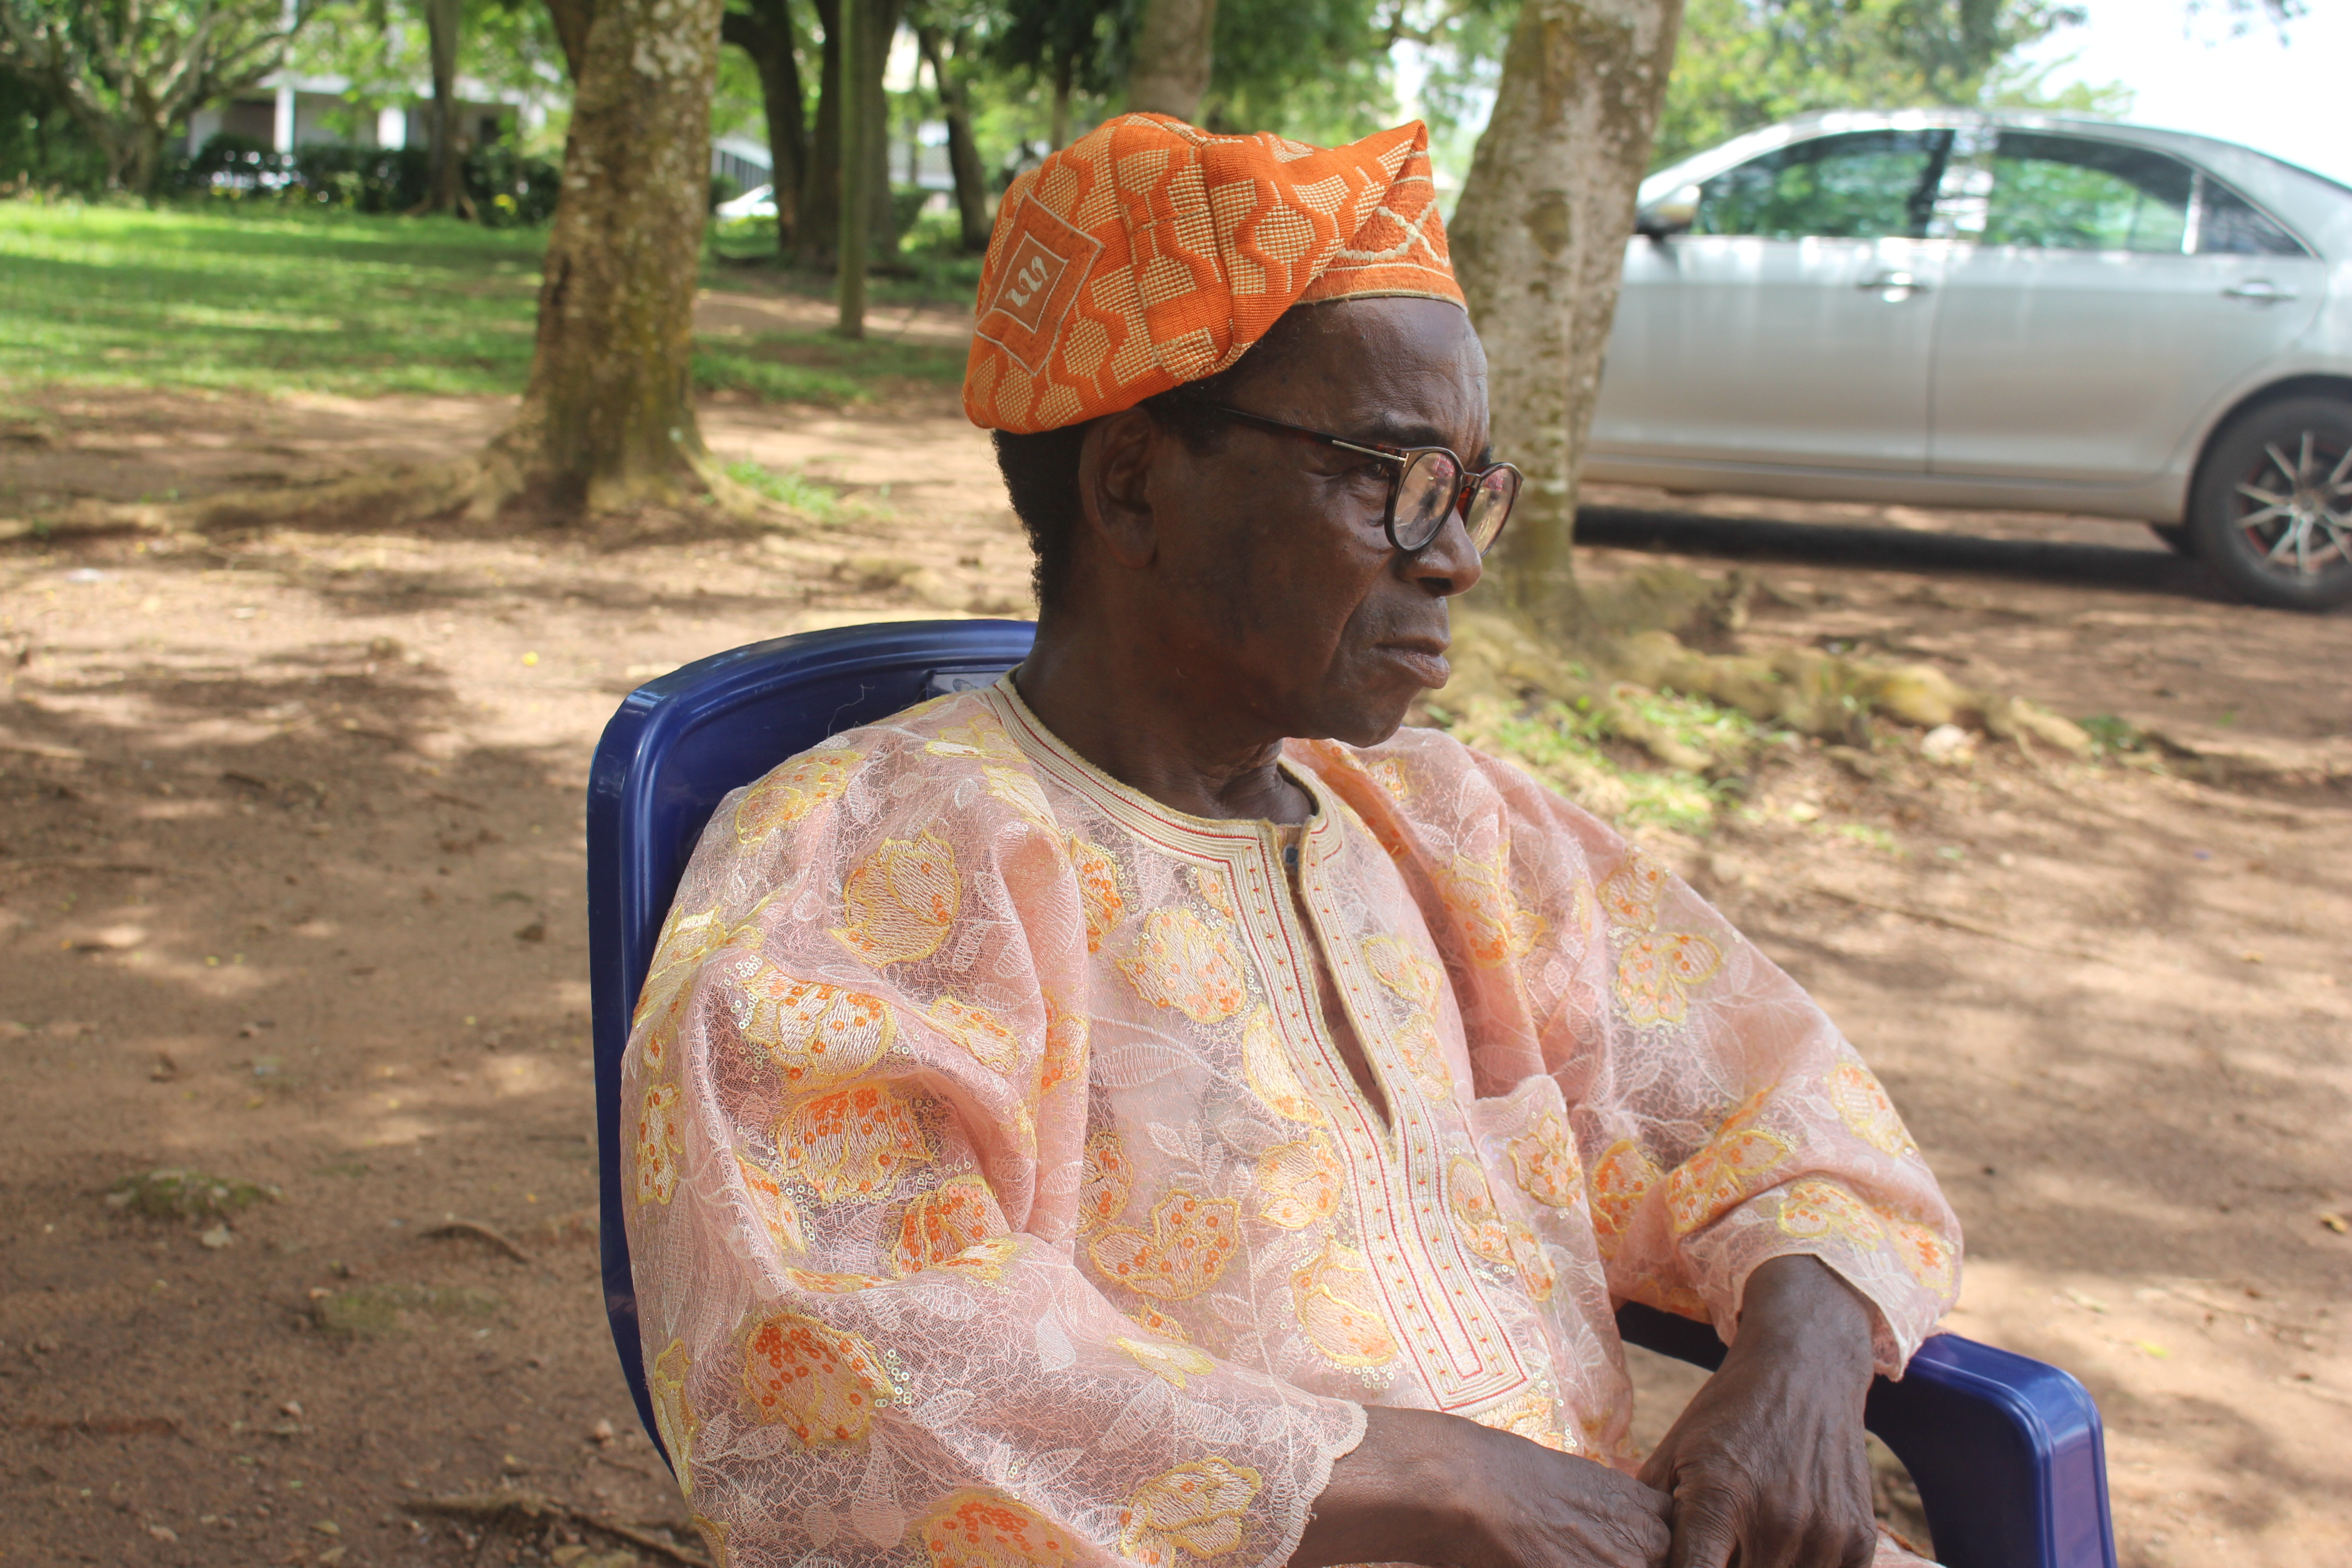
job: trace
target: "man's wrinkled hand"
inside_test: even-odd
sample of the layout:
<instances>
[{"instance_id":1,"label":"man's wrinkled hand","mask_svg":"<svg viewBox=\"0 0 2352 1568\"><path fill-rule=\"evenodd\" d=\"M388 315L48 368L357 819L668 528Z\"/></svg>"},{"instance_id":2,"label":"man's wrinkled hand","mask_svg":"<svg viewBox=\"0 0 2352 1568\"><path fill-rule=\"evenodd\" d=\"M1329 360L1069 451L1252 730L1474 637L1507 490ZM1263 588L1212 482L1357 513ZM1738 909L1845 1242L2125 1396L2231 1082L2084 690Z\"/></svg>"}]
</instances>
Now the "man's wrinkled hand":
<instances>
[{"instance_id":1,"label":"man's wrinkled hand","mask_svg":"<svg viewBox=\"0 0 2352 1568\"><path fill-rule=\"evenodd\" d=\"M1670 1501L1663 1493L1606 1466L1562 1454L1514 1435L1436 1412L1373 1408L1362 1444L1335 1463L1290 1568L1363 1562L1407 1562L1456 1568L1663 1568L1670 1543Z\"/></svg>"},{"instance_id":2,"label":"man's wrinkled hand","mask_svg":"<svg viewBox=\"0 0 2352 1568\"><path fill-rule=\"evenodd\" d=\"M1872 1370L1870 1310L1852 1288L1811 1258L1770 1259L1749 1276L1737 1343L1642 1468L1641 1479L1674 1499L1673 1540L1666 1568L1721 1568L1736 1559L1740 1568L1866 1568L1875 1551L1876 1531L1864 1438L1863 1408Z\"/></svg>"}]
</instances>

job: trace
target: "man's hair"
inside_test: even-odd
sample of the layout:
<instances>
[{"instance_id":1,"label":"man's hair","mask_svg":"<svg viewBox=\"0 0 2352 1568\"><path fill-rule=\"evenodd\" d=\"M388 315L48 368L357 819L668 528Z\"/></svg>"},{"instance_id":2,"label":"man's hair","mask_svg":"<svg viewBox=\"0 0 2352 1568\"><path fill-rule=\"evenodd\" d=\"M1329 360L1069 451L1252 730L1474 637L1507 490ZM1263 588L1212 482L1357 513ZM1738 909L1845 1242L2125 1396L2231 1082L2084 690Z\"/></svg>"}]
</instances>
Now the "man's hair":
<instances>
[{"instance_id":1,"label":"man's hair","mask_svg":"<svg viewBox=\"0 0 2352 1568\"><path fill-rule=\"evenodd\" d=\"M998 466L1036 559L1032 579L1041 611L1064 605L1083 511L1078 485L1080 458L1086 434L1095 421L1033 434L992 432ZM1239 378L1246 358L1215 375L1182 384L1144 400L1138 405L1197 454L1213 450L1225 426L1214 409Z\"/></svg>"}]
</instances>

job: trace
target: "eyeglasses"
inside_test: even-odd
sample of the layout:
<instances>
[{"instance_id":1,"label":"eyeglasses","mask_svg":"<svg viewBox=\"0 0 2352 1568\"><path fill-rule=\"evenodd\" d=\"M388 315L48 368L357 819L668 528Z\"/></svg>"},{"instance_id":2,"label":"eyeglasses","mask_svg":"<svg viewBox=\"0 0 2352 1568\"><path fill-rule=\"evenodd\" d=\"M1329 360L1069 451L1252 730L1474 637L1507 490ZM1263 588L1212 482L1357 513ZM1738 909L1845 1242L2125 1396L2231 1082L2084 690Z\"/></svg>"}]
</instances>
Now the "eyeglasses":
<instances>
[{"instance_id":1,"label":"eyeglasses","mask_svg":"<svg viewBox=\"0 0 2352 1568\"><path fill-rule=\"evenodd\" d=\"M1452 450L1440 447L1402 447L1348 439L1223 405L1212 405L1216 412L1236 420L1336 448L1380 458L1392 465L1382 524L1393 547L1408 555L1424 549L1437 537L1449 513L1459 512L1473 547L1483 557L1500 535L1522 483L1521 472L1507 462L1473 470Z\"/></svg>"}]
</instances>

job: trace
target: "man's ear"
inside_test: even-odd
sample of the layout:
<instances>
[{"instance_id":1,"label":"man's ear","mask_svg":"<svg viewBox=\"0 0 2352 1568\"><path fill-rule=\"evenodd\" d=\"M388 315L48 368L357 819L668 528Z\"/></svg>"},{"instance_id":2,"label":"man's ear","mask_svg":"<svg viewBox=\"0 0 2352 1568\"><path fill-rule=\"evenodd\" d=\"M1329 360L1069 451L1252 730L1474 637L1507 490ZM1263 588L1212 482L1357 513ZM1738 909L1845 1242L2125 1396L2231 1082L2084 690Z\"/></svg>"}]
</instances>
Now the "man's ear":
<instances>
[{"instance_id":1,"label":"man's ear","mask_svg":"<svg viewBox=\"0 0 2352 1568\"><path fill-rule=\"evenodd\" d=\"M1079 497L1087 528L1115 563L1132 571L1150 566L1157 552L1157 531L1150 498L1150 479L1159 447L1168 437L1148 413L1137 407L1097 419L1088 430L1081 448L1078 479Z\"/></svg>"}]
</instances>

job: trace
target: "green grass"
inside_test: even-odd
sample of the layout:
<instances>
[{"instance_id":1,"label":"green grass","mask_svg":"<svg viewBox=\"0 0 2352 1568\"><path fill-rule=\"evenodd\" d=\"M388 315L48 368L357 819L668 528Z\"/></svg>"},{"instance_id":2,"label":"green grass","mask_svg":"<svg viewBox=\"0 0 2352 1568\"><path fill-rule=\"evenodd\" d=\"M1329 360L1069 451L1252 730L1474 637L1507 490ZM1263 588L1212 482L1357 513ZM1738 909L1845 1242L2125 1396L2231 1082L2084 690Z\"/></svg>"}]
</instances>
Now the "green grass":
<instances>
[{"instance_id":1,"label":"green grass","mask_svg":"<svg viewBox=\"0 0 2352 1568\"><path fill-rule=\"evenodd\" d=\"M839 492L830 486L789 468L779 473L748 458L730 464L724 471L729 478L821 524L831 525L842 520L845 510Z\"/></svg>"},{"instance_id":2,"label":"green grass","mask_svg":"<svg viewBox=\"0 0 2352 1568\"><path fill-rule=\"evenodd\" d=\"M1475 699L1460 714L1433 706L1431 716L1467 743L1520 764L1599 816L1630 830L1653 826L1704 837L1735 795L1737 786L1691 772L1626 761L1602 742L1611 735L1607 721L1598 713L1557 702L1515 712L1488 699ZM1701 731L1748 721L1699 700L1664 696L1660 714Z\"/></svg>"},{"instance_id":3,"label":"green grass","mask_svg":"<svg viewBox=\"0 0 2352 1568\"><path fill-rule=\"evenodd\" d=\"M497 395L520 392L531 360L544 230L490 230L448 219L415 219L275 206L231 210L0 201L0 407L10 388L53 381L86 385L318 392L361 397L390 394ZM852 342L809 331L698 339L692 369L698 386L768 399L847 406L898 389L956 384L964 368L961 351L876 339Z\"/></svg>"},{"instance_id":4,"label":"green grass","mask_svg":"<svg viewBox=\"0 0 2352 1568\"><path fill-rule=\"evenodd\" d=\"M64 381L84 384L316 391L358 396L393 393L496 394L518 391L530 363L542 231L489 230L447 219L413 219L278 209L259 213L15 202L0 202L0 382Z\"/></svg>"}]
</instances>

